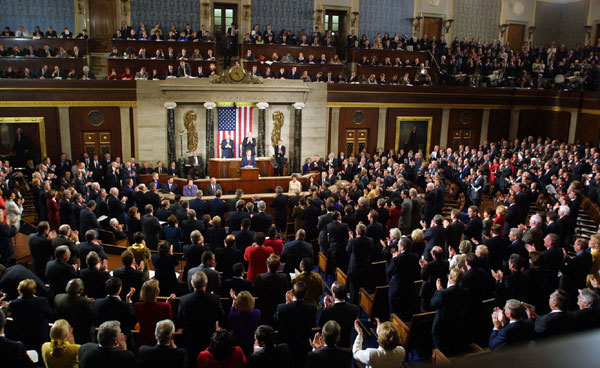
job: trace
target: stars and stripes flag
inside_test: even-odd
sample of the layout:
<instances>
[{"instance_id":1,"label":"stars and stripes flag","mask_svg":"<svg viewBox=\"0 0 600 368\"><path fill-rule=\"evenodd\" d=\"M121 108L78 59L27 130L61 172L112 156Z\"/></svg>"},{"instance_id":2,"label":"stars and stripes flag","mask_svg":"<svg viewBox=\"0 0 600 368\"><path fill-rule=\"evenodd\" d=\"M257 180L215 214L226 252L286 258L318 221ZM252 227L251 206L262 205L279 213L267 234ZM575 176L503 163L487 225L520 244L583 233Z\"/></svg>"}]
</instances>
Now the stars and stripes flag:
<instances>
[{"instance_id":1,"label":"stars and stripes flag","mask_svg":"<svg viewBox=\"0 0 600 368\"><path fill-rule=\"evenodd\" d=\"M218 107L218 129L216 147L217 145L217 156L218 158L222 157L221 143L225 138L226 133L229 133L230 137L234 142L233 153L233 157L237 158L241 156L239 146L243 140L252 129L253 113L253 106L243 105L245 106L222 106Z\"/></svg>"}]
</instances>

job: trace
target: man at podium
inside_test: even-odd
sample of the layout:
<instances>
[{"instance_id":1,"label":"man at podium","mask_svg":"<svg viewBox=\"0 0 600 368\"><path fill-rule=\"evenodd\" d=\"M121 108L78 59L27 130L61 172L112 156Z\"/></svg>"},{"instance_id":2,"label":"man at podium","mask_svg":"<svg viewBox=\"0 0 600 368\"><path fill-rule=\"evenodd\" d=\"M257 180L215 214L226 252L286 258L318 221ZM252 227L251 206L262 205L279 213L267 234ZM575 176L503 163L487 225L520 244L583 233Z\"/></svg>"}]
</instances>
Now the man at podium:
<instances>
[{"instance_id":1,"label":"man at podium","mask_svg":"<svg viewBox=\"0 0 600 368\"><path fill-rule=\"evenodd\" d=\"M233 158L233 153L234 141L230 139L230 135L228 132L225 134L225 138L221 143L222 154L221 157L224 158Z\"/></svg>"},{"instance_id":2,"label":"man at podium","mask_svg":"<svg viewBox=\"0 0 600 368\"><path fill-rule=\"evenodd\" d=\"M254 168L256 167L255 157L252 154L252 150L248 149L245 154L242 158L241 163L241 168L245 168L249 167Z\"/></svg>"}]
</instances>

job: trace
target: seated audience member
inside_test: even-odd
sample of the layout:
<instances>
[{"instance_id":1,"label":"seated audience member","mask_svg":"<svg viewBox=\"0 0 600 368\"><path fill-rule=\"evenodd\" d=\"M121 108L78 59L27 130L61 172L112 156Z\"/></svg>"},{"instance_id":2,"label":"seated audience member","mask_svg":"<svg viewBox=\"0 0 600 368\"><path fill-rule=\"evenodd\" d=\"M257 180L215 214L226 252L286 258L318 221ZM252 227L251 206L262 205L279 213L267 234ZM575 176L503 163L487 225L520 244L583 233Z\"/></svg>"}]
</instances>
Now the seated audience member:
<instances>
[{"instance_id":1,"label":"seated audience member","mask_svg":"<svg viewBox=\"0 0 600 368\"><path fill-rule=\"evenodd\" d=\"M97 338L98 343L91 342L81 346L79 350L79 367L83 368L104 367L114 367L116 362L118 367L135 367L137 363L134 353L128 350L125 336L121 330L120 322L115 320L110 320L101 324L98 329Z\"/></svg>"},{"instance_id":2,"label":"seated audience member","mask_svg":"<svg viewBox=\"0 0 600 368\"><path fill-rule=\"evenodd\" d=\"M62 318L69 322L72 327L72 334L76 343L83 344L92 341L94 330L94 319L93 300L82 295L84 291L84 285L82 280L78 278L71 279L66 287L66 293L59 294L55 297L54 302L55 314L56 318Z\"/></svg>"},{"instance_id":3,"label":"seated audience member","mask_svg":"<svg viewBox=\"0 0 600 368\"><path fill-rule=\"evenodd\" d=\"M496 307L492 315L492 320L494 327L489 339L489 345L490 349L497 351L509 346L528 343L534 336L533 326L525 320L526 316L526 307L519 301L514 299L510 299L505 302L504 310Z\"/></svg>"},{"instance_id":4,"label":"seated audience member","mask_svg":"<svg viewBox=\"0 0 600 368\"><path fill-rule=\"evenodd\" d=\"M140 302L135 303L134 308L136 318L139 324L139 333L136 337L135 341L137 350L144 345L152 346L156 345L155 332L155 328L159 321L167 319L172 320L173 316L170 301L175 295L171 295L167 302L157 302L157 298L160 293L159 281L155 279L144 282L140 295Z\"/></svg>"},{"instance_id":5,"label":"seated audience member","mask_svg":"<svg viewBox=\"0 0 600 368\"><path fill-rule=\"evenodd\" d=\"M275 345L276 337L275 332L271 326L267 325L261 325L256 330L254 335L255 341L254 351L253 354L247 357L249 368L262 368L269 367L273 368L278 367L283 368L287 368L291 366L290 357L291 355L290 350L288 345L284 343Z\"/></svg>"},{"instance_id":6,"label":"seated audience member","mask_svg":"<svg viewBox=\"0 0 600 368\"><path fill-rule=\"evenodd\" d=\"M228 318L229 325L235 342L242 350L247 357L253 353L254 333L259 324L261 316L261 311L254 308L255 302L253 296L247 291L242 291L236 295L235 291L231 288L230 293L233 303Z\"/></svg>"},{"instance_id":7,"label":"seated audience member","mask_svg":"<svg viewBox=\"0 0 600 368\"><path fill-rule=\"evenodd\" d=\"M41 349L43 361L46 367L49 368L74 367L78 366L78 353L81 345L75 343L72 328L65 319L58 319L53 324L50 330L50 342L46 342L43 344Z\"/></svg>"},{"instance_id":8,"label":"seated audience member","mask_svg":"<svg viewBox=\"0 0 600 368\"><path fill-rule=\"evenodd\" d=\"M34 365L27 353L24 345L22 342L7 338L5 334L6 316L4 311L0 308L0 350L2 353L2 366L9 368L33 368Z\"/></svg>"},{"instance_id":9,"label":"seated audience member","mask_svg":"<svg viewBox=\"0 0 600 368\"><path fill-rule=\"evenodd\" d=\"M139 360L141 366L149 368L162 368L166 367L183 368L186 353L184 349L177 348L174 342L175 324L169 319L158 321L152 331L158 344L151 346L141 346L139 350Z\"/></svg>"},{"instance_id":10,"label":"seated audience member","mask_svg":"<svg viewBox=\"0 0 600 368\"><path fill-rule=\"evenodd\" d=\"M177 290L177 276L175 269L179 264L179 262L173 254L173 247L165 241L161 240L158 246L158 252L152 255L152 261L155 271L154 279L159 280L161 287L161 291L159 295L164 296L169 296Z\"/></svg>"},{"instance_id":11,"label":"seated audience member","mask_svg":"<svg viewBox=\"0 0 600 368\"><path fill-rule=\"evenodd\" d=\"M387 322L381 323L377 318L377 341L379 345L378 349L371 348L363 349L363 330L357 319L354 324L357 335L352 348L353 356L355 360L363 364L374 367L388 367L396 366L397 362L402 362L405 357L405 350L400 344L400 336L398 331L392 322Z\"/></svg>"},{"instance_id":12,"label":"seated audience member","mask_svg":"<svg viewBox=\"0 0 600 368\"><path fill-rule=\"evenodd\" d=\"M306 367L312 368L323 367L347 367L351 365L353 355L350 349L337 346L340 339L341 327L336 321L330 320L322 327L322 332L317 332L311 341L311 345L314 351L308 353L307 358Z\"/></svg>"}]
</instances>

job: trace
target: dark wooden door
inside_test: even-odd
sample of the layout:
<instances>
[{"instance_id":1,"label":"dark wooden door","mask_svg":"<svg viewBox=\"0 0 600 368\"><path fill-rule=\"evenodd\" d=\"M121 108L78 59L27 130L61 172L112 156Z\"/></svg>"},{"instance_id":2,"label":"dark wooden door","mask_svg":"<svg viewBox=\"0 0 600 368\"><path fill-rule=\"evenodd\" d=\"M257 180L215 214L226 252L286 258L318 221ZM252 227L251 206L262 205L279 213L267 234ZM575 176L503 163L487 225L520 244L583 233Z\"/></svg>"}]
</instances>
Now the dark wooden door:
<instances>
[{"instance_id":1,"label":"dark wooden door","mask_svg":"<svg viewBox=\"0 0 600 368\"><path fill-rule=\"evenodd\" d=\"M90 13L90 26L89 33L92 38L110 38L115 31L119 26L117 23L117 10L116 8L117 2L113 0L95 0L89 2Z\"/></svg>"},{"instance_id":2,"label":"dark wooden door","mask_svg":"<svg viewBox=\"0 0 600 368\"><path fill-rule=\"evenodd\" d=\"M435 36L438 40L442 34L442 18L432 17L425 17L424 22L423 35L427 34L430 40Z\"/></svg>"},{"instance_id":3,"label":"dark wooden door","mask_svg":"<svg viewBox=\"0 0 600 368\"><path fill-rule=\"evenodd\" d=\"M326 10L325 17L325 32L331 30L337 42L338 55L339 55L341 59L345 57L341 54L346 50L347 37L346 26L346 22L347 12L338 10Z\"/></svg>"},{"instance_id":4,"label":"dark wooden door","mask_svg":"<svg viewBox=\"0 0 600 368\"><path fill-rule=\"evenodd\" d=\"M461 129L454 129L452 137L452 147L454 151L457 151L460 145L468 146L471 147L476 146L473 141L472 129L459 128Z\"/></svg>"},{"instance_id":5,"label":"dark wooden door","mask_svg":"<svg viewBox=\"0 0 600 368\"><path fill-rule=\"evenodd\" d=\"M112 136L110 131L82 131L81 141L83 145L83 151L87 153L91 158L93 155L97 155L100 157L107 153L114 154L111 151Z\"/></svg>"},{"instance_id":6,"label":"dark wooden door","mask_svg":"<svg viewBox=\"0 0 600 368\"><path fill-rule=\"evenodd\" d=\"M524 38L524 34L525 26L518 24L509 24L507 32L507 39L509 46L515 50L521 50L523 44Z\"/></svg>"},{"instance_id":7,"label":"dark wooden door","mask_svg":"<svg viewBox=\"0 0 600 368\"><path fill-rule=\"evenodd\" d=\"M354 155L356 158L362 150L366 148L369 152L368 142L369 134L369 129L346 129L345 150L348 157Z\"/></svg>"}]
</instances>

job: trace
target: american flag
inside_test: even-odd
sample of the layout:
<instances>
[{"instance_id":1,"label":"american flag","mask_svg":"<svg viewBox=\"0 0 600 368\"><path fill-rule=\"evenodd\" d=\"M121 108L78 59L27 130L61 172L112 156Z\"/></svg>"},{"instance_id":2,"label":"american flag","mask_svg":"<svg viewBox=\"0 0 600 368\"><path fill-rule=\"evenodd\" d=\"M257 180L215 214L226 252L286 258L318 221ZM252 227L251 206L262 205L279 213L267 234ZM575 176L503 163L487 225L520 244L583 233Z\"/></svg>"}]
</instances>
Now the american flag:
<instances>
[{"instance_id":1,"label":"american flag","mask_svg":"<svg viewBox=\"0 0 600 368\"><path fill-rule=\"evenodd\" d=\"M218 117L217 150L217 156L219 159L222 155L221 148L221 143L225 138L226 133L230 133L230 138L234 141L233 154L234 157L241 157L239 150L239 146L242 142L243 138L246 137L248 132L252 131L253 106L241 106L239 107L229 106L218 107Z\"/></svg>"}]
</instances>

